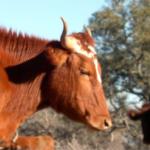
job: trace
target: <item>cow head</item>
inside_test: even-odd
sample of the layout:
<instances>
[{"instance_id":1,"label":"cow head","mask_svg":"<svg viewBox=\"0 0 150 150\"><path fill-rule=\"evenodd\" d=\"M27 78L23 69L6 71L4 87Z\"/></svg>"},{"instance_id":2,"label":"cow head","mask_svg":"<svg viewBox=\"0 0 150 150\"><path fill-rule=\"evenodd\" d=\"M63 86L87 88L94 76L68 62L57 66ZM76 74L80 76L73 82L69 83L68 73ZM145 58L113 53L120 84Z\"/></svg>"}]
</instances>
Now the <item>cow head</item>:
<instances>
[{"instance_id":1,"label":"cow head","mask_svg":"<svg viewBox=\"0 0 150 150\"><path fill-rule=\"evenodd\" d=\"M135 120L140 120L141 122L143 134L143 139L144 143L150 144L150 104L144 104L141 109L137 110L130 110L128 113L128 114L131 119L137 121Z\"/></svg>"},{"instance_id":2,"label":"cow head","mask_svg":"<svg viewBox=\"0 0 150 150\"><path fill-rule=\"evenodd\" d=\"M47 85L47 89L45 93L49 93L47 96L50 105L56 110L66 115L70 118L77 121L85 123L96 129L101 130L107 129L112 126L111 120L107 105L106 100L103 89L101 78L101 69L96 56L96 52L94 48L94 41L91 35L90 30L86 28L84 33L74 33L70 35L67 35L67 24L62 17L64 28L59 42L52 42L47 45L46 50L46 55L50 63L53 64L54 68L47 76L47 80L46 81Z\"/></svg>"}]
</instances>

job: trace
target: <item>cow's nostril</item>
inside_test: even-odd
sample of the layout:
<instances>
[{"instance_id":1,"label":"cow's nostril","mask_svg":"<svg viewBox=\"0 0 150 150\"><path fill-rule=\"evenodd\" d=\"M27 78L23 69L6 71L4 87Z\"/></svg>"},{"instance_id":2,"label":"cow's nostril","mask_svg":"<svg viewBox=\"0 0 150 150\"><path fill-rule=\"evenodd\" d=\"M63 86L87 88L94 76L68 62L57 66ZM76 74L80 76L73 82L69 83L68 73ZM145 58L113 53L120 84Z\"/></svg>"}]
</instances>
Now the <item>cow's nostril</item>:
<instances>
[{"instance_id":1,"label":"cow's nostril","mask_svg":"<svg viewBox=\"0 0 150 150\"><path fill-rule=\"evenodd\" d=\"M104 120L104 125L107 127L109 127L109 125L107 121L108 120Z\"/></svg>"},{"instance_id":2,"label":"cow's nostril","mask_svg":"<svg viewBox=\"0 0 150 150\"><path fill-rule=\"evenodd\" d=\"M106 128L110 128L112 125L112 123L110 119L105 119L104 121L104 125Z\"/></svg>"}]
</instances>

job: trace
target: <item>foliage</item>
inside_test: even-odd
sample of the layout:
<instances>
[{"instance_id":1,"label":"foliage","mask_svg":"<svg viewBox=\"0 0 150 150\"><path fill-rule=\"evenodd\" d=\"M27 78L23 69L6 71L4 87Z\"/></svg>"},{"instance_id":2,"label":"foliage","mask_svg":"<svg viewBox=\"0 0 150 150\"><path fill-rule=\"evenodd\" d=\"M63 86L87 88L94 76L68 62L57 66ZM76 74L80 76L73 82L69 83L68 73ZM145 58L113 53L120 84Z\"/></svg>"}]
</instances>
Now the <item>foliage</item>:
<instances>
[{"instance_id":1,"label":"foliage","mask_svg":"<svg viewBox=\"0 0 150 150\"><path fill-rule=\"evenodd\" d=\"M52 135L56 142L56 150L127 150L125 149L132 150L149 150L150 146L146 145L144 145L141 141L141 131L139 130L139 126L135 126L135 123L130 121L126 114L121 112L122 110L118 111L116 115L114 112L112 117L115 125L112 129L104 132L99 132L88 127L82 124L74 122L62 115L57 113L50 109L46 109L37 113L28 120L27 121L25 125L20 128L19 132L19 136L20 134L31 135ZM139 125L139 122L136 123Z\"/></svg>"},{"instance_id":2,"label":"foliage","mask_svg":"<svg viewBox=\"0 0 150 150\"><path fill-rule=\"evenodd\" d=\"M150 0L134 0L130 1L120 0L113 0L109 2L109 6L104 8L102 11L98 11L93 14L89 21L89 26L91 29L96 40L97 46L97 50L100 54L100 60L103 66L103 78L104 84L106 91L107 96L110 98L115 98L119 92L123 92L130 93L137 95L140 100L146 101L150 101L150 58L150 30L149 26L150 22Z\"/></svg>"},{"instance_id":3,"label":"foliage","mask_svg":"<svg viewBox=\"0 0 150 150\"><path fill-rule=\"evenodd\" d=\"M127 117L126 107L129 107L129 103L127 101L131 103L136 103L138 104L134 97L130 94L134 94L139 101L144 102L150 102L150 38L150 0L108 0L108 6L99 11L95 12L89 20L89 26L91 29L94 37L96 41L96 46L103 71L103 82L106 94L109 100L115 111L113 117L115 132L118 131L117 134L121 132L118 129L125 123L126 125L124 131L127 135L120 134L120 139L122 135L127 142L124 146L125 149L144 149L144 145L142 145L142 141L140 138L141 134L141 126L136 121L134 125ZM140 142L136 142L137 138Z\"/></svg>"}]
</instances>

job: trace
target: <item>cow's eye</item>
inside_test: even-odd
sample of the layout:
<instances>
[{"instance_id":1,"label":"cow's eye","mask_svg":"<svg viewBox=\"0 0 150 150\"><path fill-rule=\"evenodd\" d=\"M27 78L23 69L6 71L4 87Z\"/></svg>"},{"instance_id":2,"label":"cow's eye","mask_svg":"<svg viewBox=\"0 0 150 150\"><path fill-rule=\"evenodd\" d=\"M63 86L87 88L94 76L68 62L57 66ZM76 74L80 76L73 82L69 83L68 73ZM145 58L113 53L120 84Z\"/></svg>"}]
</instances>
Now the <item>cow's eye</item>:
<instances>
[{"instance_id":1,"label":"cow's eye","mask_svg":"<svg viewBox=\"0 0 150 150\"><path fill-rule=\"evenodd\" d=\"M83 75L85 75L90 76L90 72L86 69L85 68L81 68L80 70L80 74Z\"/></svg>"}]
</instances>

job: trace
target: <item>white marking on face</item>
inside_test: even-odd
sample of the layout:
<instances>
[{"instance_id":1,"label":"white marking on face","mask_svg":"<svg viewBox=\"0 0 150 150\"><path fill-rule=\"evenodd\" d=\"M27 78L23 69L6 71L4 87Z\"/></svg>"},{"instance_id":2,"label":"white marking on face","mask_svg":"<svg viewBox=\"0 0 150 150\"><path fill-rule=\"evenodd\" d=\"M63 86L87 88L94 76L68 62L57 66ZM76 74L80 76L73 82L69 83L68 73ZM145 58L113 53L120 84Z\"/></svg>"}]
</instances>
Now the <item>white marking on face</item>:
<instances>
[{"instance_id":1,"label":"white marking on face","mask_svg":"<svg viewBox=\"0 0 150 150\"><path fill-rule=\"evenodd\" d=\"M94 59L94 63L96 71L97 79L100 83L102 83L101 74L100 76L99 67L98 61L95 57Z\"/></svg>"},{"instance_id":2,"label":"white marking on face","mask_svg":"<svg viewBox=\"0 0 150 150\"><path fill-rule=\"evenodd\" d=\"M81 49L80 41L76 40L73 42L75 42L74 46L76 53L78 53L85 56L89 58L94 58L94 62L96 73L97 79L100 83L101 85L102 81L101 76L99 71L99 67L98 60L95 58L93 57L96 55L96 51L95 51L94 47L89 45L88 48L90 51L90 52L85 51L87 50Z\"/></svg>"},{"instance_id":3,"label":"white marking on face","mask_svg":"<svg viewBox=\"0 0 150 150\"><path fill-rule=\"evenodd\" d=\"M101 76L99 71L99 67L98 60L95 58L93 57L96 55L96 51L95 51L94 47L90 46L87 47L89 48L91 52L87 52L86 50L81 49L81 47L79 46L76 47L76 52L85 56L89 58L94 58L94 62L96 73L97 79L100 83L101 85L102 81Z\"/></svg>"},{"instance_id":4,"label":"white marking on face","mask_svg":"<svg viewBox=\"0 0 150 150\"><path fill-rule=\"evenodd\" d=\"M94 47L89 45L88 48L88 49L96 55L96 52Z\"/></svg>"},{"instance_id":5,"label":"white marking on face","mask_svg":"<svg viewBox=\"0 0 150 150\"><path fill-rule=\"evenodd\" d=\"M96 55L91 52L87 52L86 50L79 49L81 50L77 51L76 52L85 56L89 58L91 58L95 56Z\"/></svg>"},{"instance_id":6,"label":"white marking on face","mask_svg":"<svg viewBox=\"0 0 150 150\"><path fill-rule=\"evenodd\" d=\"M95 51L94 47L93 47L89 45L88 48L90 51L91 52L89 52L84 49L82 49L81 45L82 45L79 40L75 39L74 37L70 36L69 38L70 42L68 42L72 44L70 45L74 45L73 48L74 46L74 50L75 52L85 56L89 58L95 57L93 56L96 55L96 51Z\"/></svg>"},{"instance_id":7,"label":"white marking on face","mask_svg":"<svg viewBox=\"0 0 150 150\"><path fill-rule=\"evenodd\" d=\"M88 52L85 50L80 48L82 47L80 46L77 44L76 43L75 49L76 53L78 53L87 57L90 58L94 57L96 55L96 51L95 51L94 47L90 46L90 50L92 51Z\"/></svg>"}]
</instances>

